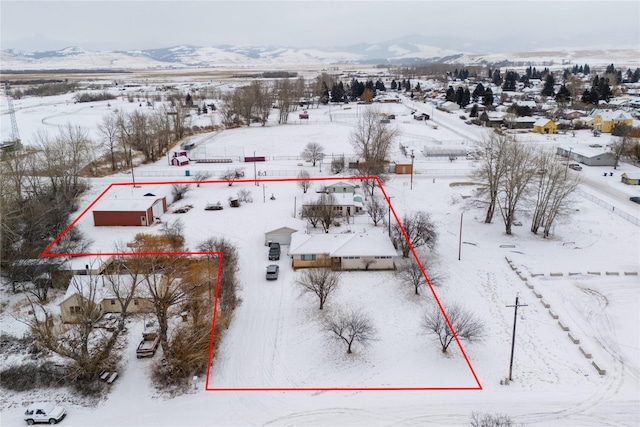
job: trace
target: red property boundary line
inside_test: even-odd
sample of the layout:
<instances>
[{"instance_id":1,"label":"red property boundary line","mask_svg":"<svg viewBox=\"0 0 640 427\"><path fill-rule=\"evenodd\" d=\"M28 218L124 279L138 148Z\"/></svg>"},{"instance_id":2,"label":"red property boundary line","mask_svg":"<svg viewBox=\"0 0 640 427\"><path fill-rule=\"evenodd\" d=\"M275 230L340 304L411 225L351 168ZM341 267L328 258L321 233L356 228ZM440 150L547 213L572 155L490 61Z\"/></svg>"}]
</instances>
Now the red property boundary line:
<instances>
[{"instance_id":1,"label":"red property boundary line","mask_svg":"<svg viewBox=\"0 0 640 427\"><path fill-rule=\"evenodd\" d=\"M256 387L228 388L215 388L209 387L209 382L217 313L218 297L220 282L220 272L223 264L221 252L198 252L194 251L176 252L136 252L64 253L53 253L49 252L66 233L107 193L114 187L122 187L152 185L168 185L227 184L228 180L208 180L196 182L178 181L172 181L112 183L86 208L80 214L39 256L44 257L70 257L93 256L140 256L163 255L216 255L219 259L215 298L211 329L207 375L205 391L351 391L408 391L449 390L483 390L482 386L456 333L420 261L382 184L377 176L351 176L353 177L304 178L252 179L234 180L233 183L277 183L307 181L354 181L375 180L404 237L409 244L410 251L418 264L428 284L432 295L449 328L453 332L454 338L478 387L306 387L294 388L282 387L260 388Z\"/></svg>"}]
</instances>

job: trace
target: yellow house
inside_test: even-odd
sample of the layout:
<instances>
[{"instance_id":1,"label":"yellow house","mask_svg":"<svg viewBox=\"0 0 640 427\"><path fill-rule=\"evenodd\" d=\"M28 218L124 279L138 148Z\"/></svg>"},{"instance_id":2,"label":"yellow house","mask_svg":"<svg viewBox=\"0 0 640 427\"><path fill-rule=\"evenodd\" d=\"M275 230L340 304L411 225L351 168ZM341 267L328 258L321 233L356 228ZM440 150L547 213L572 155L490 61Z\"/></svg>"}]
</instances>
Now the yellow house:
<instances>
[{"instance_id":1,"label":"yellow house","mask_svg":"<svg viewBox=\"0 0 640 427\"><path fill-rule=\"evenodd\" d=\"M632 127L633 119L630 114L624 111L616 110L594 110L589 114L593 119L589 124L593 130L598 130L604 133L610 133L616 124L625 124Z\"/></svg>"},{"instance_id":2,"label":"yellow house","mask_svg":"<svg viewBox=\"0 0 640 427\"><path fill-rule=\"evenodd\" d=\"M126 299L129 294L134 293L127 307L127 313L147 312L153 310L153 300L148 290L148 286L142 276L137 279L133 289L133 278L128 275L77 275L72 278L64 299L59 305L61 318L64 323L77 323L88 315L92 320L96 320L106 313L122 313L122 300ZM152 276L158 280L163 280L161 276Z\"/></svg>"},{"instance_id":3,"label":"yellow house","mask_svg":"<svg viewBox=\"0 0 640 427\"><path fill-rule=\"evenodd\" d=\"M541 118L536 121L533 125L533 132L544 134L553 134L557 133L557 125L553 121L549 119Z\"/></svg>"}]
</instances>

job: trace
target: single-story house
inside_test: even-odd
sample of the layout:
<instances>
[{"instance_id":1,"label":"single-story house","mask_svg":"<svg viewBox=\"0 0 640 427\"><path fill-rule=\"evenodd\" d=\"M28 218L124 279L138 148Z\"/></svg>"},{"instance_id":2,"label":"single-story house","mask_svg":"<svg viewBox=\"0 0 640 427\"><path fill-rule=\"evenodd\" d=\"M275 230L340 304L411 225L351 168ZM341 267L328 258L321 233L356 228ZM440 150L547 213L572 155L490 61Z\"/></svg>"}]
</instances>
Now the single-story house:
<instances>
[{"instance_id":1,"label":"single-story house","mask_svg":"<svg viewBox=\"0 0 640 427\"><path fill-rule=\"evenodd\" d=\"M397 252L387 234L379 229L364 233L338 234L307 234L300 232L294 233L291 237L291 241L289 253L292 259L292 265L293 269L300 268L328 267L340 270L391 270L395 268L395 260L397 256Z\"/></svg>"},{"instance_id":2,"label":"single-story house","mask_svg":"<svg viewBox=\"0 0 640 427\"><path fill-rule=\"evenodd\" d=\"M460 109L460 107L457 103L449 101L446 101L439 105L440 108L449 112L456 111Z\"/></svg>"},{"instance_id":3,"label":"single-story house","mask_svg":"<svg viewBox=\"0 0 640 427\"><path fill-rule=\"evenodd\" d=\"M640 175L637 175L632 177L628 176L625 172L621 176L621 180L624 184L631 185L640 185Z\"/></svg>"},{"instance_id":4,"label":"single-story house","mask_svg":"<svg viewBox=\"0 0 640 427\"><path fill-rule=\"evenodd\" d=\"M602 148L597 148L577 146L559 146L557 149L556 154L567 157L571 160L590 166L614 166L616 162L614 154L603 150L606 150Z\"/></svg>"},{"instance_id":5,"label":"single-story house","mask_svg":"<svg viewBox=\"0 0 640 427\"><path fill-rule=\"evenodd\" d=\"M152 194L149 196L144 196L141 198L128 199L122 198L104 198L98 201L92 210L94 219L94 226L149 226L159 219L167 210L167 204L166 197L157 197Z\"/></svg>"},{"instance_id":6,"label":"single-story house","mask_svg":"<svg viewBox=\"0 0 640 427\"><path fill-rule=\"evenodd\" d=\"M117 295L120 294L120 298L124 299L131 290L134 283L131 275L99 275L95 276L75 275L71 280L63 301L59 304L61 318L64 323L75 323L79 321L83 310L91 310L91 317L96 320L106 313L121 313L122 305ZM136 279L133 297L127 307L127 313L147 312L153 310L153 300L149 292L149 288L142 275ZM162 276L156 275L153 280L163 281Z\"/></svg>"},{"instance_id":7,"label":"single-story house","mask_svg":"<svg viewBox=\"0 0 640 427\"><path fill-rule=\"evenodd\" d=\"M535 118L528 116L524 116L522 117L518 117L508 120L505 118L504 122L509 128L514 129L532 129L536 120Z\"/></svg>"},{"instance_id":8,"label":"single-story house","mask_svg":"<svg viewBox=\"0 0 640 427\"><path fill-rule=\"evenodd\" d=\"M540 118L533 123L533 132L544 134L555 134L557 131L557 126L552 120L544 118Z\"/></svg>"}]
</instances>

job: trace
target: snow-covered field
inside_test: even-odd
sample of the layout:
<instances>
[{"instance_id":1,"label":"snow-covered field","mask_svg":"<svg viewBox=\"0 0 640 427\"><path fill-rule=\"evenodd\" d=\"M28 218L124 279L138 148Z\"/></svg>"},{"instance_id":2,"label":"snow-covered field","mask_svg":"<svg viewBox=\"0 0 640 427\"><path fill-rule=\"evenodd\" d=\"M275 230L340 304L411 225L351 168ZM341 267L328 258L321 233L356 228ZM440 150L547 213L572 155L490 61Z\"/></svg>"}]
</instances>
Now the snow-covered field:
<instances>
[{"instance_id":1,"label":"snow-covered field","mask_svg":"<svg viewBox=\"0 0 640 427\"><path fill-rule=\"evenodd\" d=\"M303 191L294 183L273 182L275 178L295 177L301 169L314 176L331 177L329 163L315 167L294 158L309 141L323 144L326 153L351 154L348 136L364 106L311 108L308 122L293 117L287 126L250 127L193 137L195 154L210 156L267 156L269 161L255 165L261 183L205 184L193 188L178 205L193 204L195 208L185 214L166 213L161 220L183 219L188 247L193 248L209 236L225 236L237 244L241 255L241 304L236 311L208 379L198 378L191 392L171 399L157 394L148 380L150 361L133 357L143 321L132 322L123 370L106 399L95 406L85 407L61 390L2 394L0 405L3 426L22 425L23 406L34 400L55 400L67 406L66 426L288 425L465 425L473 412L506 413L517 423L541 426L637 425L640 414L640 279L640 206L629 201L629 195L640 195L640 189L620 183L619 173L638 174L638 170L624 163L611 177L601 175L613 169L582 167L583 183L580 190L598 199L594 202L576 193L572 215L560 219L548 240L530 234L527 213L521 213L522 227L514 227L512 236L505 235L500 218L484 225L484 212L470 205L472 161L433 161L418 154L424 144L470 144L485 131L466 124L455 115L432 110L428 104L407 103L383 106L382 111L398 115L391 124L403 131L400 142L416 149L415 175L391 175L384 188L397 215L423 209L437 222L440 241L433 255L447 280L434 290L441 302L458 302L486 322L486 336L482 342L462 345L474 370L470 369L455 343L444 356L435 340L420 329L421 315L435 300L428 288L417 297L390 272L344 272L339 291L329 298L323 314L317 308L317 301L308 295L300 296L284 245L279 280L267 282L263 276L268 262L263 233L273 224L299 210ZM358 308L372 317L379 336L367 349L356 345L350 356L319 327L322 317L345 308ZM91 129L109 109L100 102L88 108L60 102L20 109L16 114L21 127L36 130L68 120ZM151 182L140 189L157 188L152 181L191 181L184 171L212 170L215 178L228 166L196 164L181 168L168 166L165 160L135 169L136 182ZM110 252L116 242L131 238L138 229L93 226L90 213L75 224L93 239L92 252ZM559 144L590 144L592 136L586 131L575 136L521 134L518 138L551 148ZM93 180L78 215L112 182L130 182L130 173ZM508 375L514 312L515 296L524 307L519 308L512 384L499 384ZM478 390L376 391L322 391L318 388L474 388ZM3 334L21 334L25 327L14 319L10 307L0 314ZM227 198L241 189L251 190L255 201L233 210L225 205ZM311 388L307 391L205 391L205 384L212 388ZM411 119L411 108L433 115L437 128ZM366 215L334 231L372 229ZM220 200L226 207L221 211L204 211L204 204ZM231 167L245 167L245 178L253 179L254 165L235 162ZM412 162L393 146L392 158L399 162ZM575 344L557 322L565 324L579 344ZM3 289L1 299L13 302L16 298ZM457 259L462 218L462 249ZM607 143L610 137L603 134L596 142ZM607 371L600 376L591 362ZM587 359L580 348L593 356Z\"/></svg>"}]
</instances>

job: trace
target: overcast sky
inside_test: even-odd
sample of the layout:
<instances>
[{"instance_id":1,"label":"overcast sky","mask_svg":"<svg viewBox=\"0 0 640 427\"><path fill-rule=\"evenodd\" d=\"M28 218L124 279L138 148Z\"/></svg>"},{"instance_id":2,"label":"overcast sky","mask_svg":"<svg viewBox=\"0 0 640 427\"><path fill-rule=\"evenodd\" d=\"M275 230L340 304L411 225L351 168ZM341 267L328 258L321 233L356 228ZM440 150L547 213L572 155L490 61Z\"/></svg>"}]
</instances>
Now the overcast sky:
<instances>
[{"instance_id":1,"label":"overcast sky","mask_svg":"<svg viewBox=\"0 0 640 427\"><path fill-rule=\"evenodd\" d=\"M0 0L1 25L0 40L2 49L49 50L72 46L95 50L160 48L184 44L207 46L222 44L239 44L329 48L368 42L384 42L415 35L423 44L469 52L511 52L563 47L640 47L640 2L636 0L620 1L358 1L166 1L10 1Z\"/></svg>"}]
</instances>

